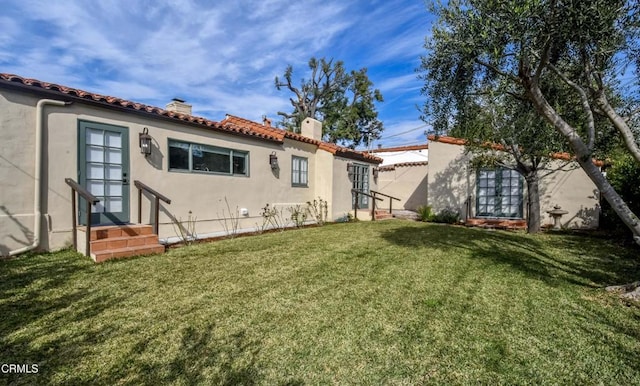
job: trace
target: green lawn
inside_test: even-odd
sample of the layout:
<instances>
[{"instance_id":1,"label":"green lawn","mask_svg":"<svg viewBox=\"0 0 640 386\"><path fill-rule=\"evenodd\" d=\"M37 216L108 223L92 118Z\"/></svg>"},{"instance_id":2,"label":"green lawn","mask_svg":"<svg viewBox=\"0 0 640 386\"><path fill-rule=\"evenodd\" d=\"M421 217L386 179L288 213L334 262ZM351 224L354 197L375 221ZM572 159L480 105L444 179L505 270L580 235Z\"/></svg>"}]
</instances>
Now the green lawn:
<instances>
[{"instance_id":1,"label":"green lawn","mask_svg":"<svg viewBox=\"0 0 640 386\"><path fill-rule=\"evenodd\" d=\"M0 262L0 363L38 363L38 375L0 375L0 382L23 384L327 384L467 384L640 384L640 306L624 303L601 287L639 279L638 249L625 249L602 239L551 234L532 236L521 233L479 230L397 220L333 225L227 240L170 250L165 254L94 265L90 260L71 252L25 256Z\"/></svg>"}]
</instances>

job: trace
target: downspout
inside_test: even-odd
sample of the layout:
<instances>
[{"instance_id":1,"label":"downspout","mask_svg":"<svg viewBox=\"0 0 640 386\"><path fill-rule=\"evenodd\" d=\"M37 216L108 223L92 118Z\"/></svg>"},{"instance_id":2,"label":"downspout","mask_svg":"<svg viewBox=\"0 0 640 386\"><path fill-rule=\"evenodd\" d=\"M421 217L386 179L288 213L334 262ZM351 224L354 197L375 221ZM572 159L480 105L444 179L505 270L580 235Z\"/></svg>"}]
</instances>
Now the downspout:
<instances>
[{"instance_id":1,"label":"downspout","mask_svg":"<svg viewBox=\"0 0 640 386\"><path fill-rule=\"evenodd\" d=\"M33 242L29 245L9 252L9 256L13 256L35 249L40 245L41 233L41 203L42 199L41 194L42 164L42 154L43 142L42 137L44 122L44 108L46 105L63 106L70 104L72 102L67 102L49 99L42 99L37 102L36 109L35 162L34 207L34 235Z\"/></svg>"}]
</instances>

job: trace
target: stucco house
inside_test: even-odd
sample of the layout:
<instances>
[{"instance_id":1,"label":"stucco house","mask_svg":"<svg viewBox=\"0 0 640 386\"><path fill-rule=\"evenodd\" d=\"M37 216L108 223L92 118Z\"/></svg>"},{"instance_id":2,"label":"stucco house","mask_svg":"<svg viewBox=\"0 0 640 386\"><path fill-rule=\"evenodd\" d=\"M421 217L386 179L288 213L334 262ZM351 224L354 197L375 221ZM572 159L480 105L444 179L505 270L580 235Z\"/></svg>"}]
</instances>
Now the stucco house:
<instances>
[{"instance_id":1,"label":"stucco house","mask_svg":"<svg viewBox=\"0 0 640 386\"><path fill-rule=\"evenodd\" d=\"M431 135L429 141L428 203L435 212L449 209L460 213L462 219L469 225L498 225L515 228L525 228L528 209L526 185L518 173L508 169L485 169L477 170L471 167L471 155L465 152L465 140L444 136L438 137ZM599 217L599 193L595 185L578 165L570 159L569 154L560 153L551 155L552 161L549 169L558 169L541 179L539 186L540 192L542 226L552 226L555 220L549 213L559 206L565 213L560 219L562 227L590 229L597 228Z\"/></svg>"},{"instance_id":2,"label":"stucco house","mask_svg":"<svg viewBox=\"0 0 640 386\"><path fill-rule=\"evenodd\" d=\"M31 249L55 250L75 243L77 249L99 260L164 251L164 245L183 238L176 223L190 219L199 239L265 229L265 207L290 217L287 211L321 198L327 205L327 221L338 221L355 215L362 220L371 219L370 209L389 207L390 196L398 199L393 208L413 210L427 204L437 213L446 209L458 212L468 225L526 226L527 210L526 187L521 176L510 170L476 170L470 167L470 155L465 152L463 139L430 136L428 145L405 146L362 152L323 142L321 122L306 119L299 135L273 127L266 117L261 123L228 114L220 123L192 115L191 106L175 98L164 109L10 74L0 74L0 232L0 255L14 255ZM548 212L558 206L567 213L561 219L563 227L594 228L598 225L599 193L586 174L564 155L555 154L558 171L541 180L541 213L544 226L554 222ZM87 212L87 200L75 198L82 193L95 202ZM353 190L379 196L383 201L374 200L366 194L353 195Z\"/></svg>"},{"instance_id":3,"label":"stucco house","mask_svg":"<svg viewBox=\"0 0 640 386\"><path fill-rule=\"evenodd\" d=\"M458 138L430 135L428 144L374 149L372 153L383 159L378 169L378 189L401 200L393 207L414 210L423 205L429 205L435 214L447 210L457 212L466 225L525 229L528 212L527 188L522 177L516 172L505 169L490 169L476 170L471 165L471 154L465 152L465 141ZM540 181L541 214L542 226L552 227L556 221L550 213L559 207L559 213L564 213L559 219L562 227L590 229L597 228L599 216L599 193L594 184L577 164L565 153L550 154L551 162L548 169L558 169L544 177ZM383 208L387 205L384 201L378 205Z\"/></svg>"},{"instance_id":4,"label":"stucco house","mask_svg":"<svg viewBox=\"0 0 640 386\"><path fill-rule=\"evenodd\" d=\"M347 217L354 209L352 189L368 192L378 188L372 172L383 161L379 157L321 141L322 123L307 118L298 134L272 127L267 118L261 124L228 114L220 123L192 115L191 106L180 100L173 100L164 109L10 74L0 74L0 178L3 186L0 192L0 255L16 254L30 249L53 250L70 245L74 237L73 227L76 220L81 225L75 233L79 251L87 250L83 240L90 239L91 255L97 261L134 254L153 253L165 249L161 244L177 239L175 221L192 217L199 237L216 237L228 232L230 218L237 219L236 232L254 231L263 224L262 210L267 204L282 211L320 198L328 203L328 221L335 221ZM99 200L88 215L86 201L80 198L76 211L71 187L76 183ZM359 208L368 208L370 198L360 194ZM82 226L88 216L94 226L89 235ZM370 217L365 210L357 214L364 220ZM148 227L157 220L157 229Z\"/></svg>"}]
</instances>

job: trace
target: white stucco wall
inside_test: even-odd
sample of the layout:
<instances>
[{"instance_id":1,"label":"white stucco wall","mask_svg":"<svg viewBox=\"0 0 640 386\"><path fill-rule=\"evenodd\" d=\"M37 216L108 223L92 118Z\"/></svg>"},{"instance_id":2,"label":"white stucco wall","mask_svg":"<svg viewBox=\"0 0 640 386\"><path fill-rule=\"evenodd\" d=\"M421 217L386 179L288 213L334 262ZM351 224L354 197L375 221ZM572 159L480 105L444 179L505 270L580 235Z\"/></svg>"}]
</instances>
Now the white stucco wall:
<instances>
[{"instance_id":1,"label":"white stucco wall","mask_svg":"<svg viewBox=\"0 0 640 386\"><path fill-rule=\"evenodd\" d=\"M427 189L428 185L427 176L429 169L429 165L411 165L409 166L400 166L396 167L391 170L380 170L378 180L378 187L380 192L400 199L400 201L393 200L393 209L401 209L414 210L423 205L427 205ZM382 197L386 200L378 204L380 208L389 208L388 198Z\"/></svg>"}]
</instances>

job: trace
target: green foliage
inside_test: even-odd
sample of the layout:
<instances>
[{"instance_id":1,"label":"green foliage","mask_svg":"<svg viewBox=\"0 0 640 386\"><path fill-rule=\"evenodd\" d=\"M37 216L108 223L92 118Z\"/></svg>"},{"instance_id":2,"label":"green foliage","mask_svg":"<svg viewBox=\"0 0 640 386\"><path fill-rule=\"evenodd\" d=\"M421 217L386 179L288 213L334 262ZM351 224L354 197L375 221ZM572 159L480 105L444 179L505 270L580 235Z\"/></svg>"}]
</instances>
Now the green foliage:
<instances>
[{"instance_id":1,"label":"green foliage","mask_svg":"<svg viewBox=\"0 0 640 386\"><path fill-rule=\"evenodd\" d=\"M640 213L640 166L630 155L619 151L614 153L612 160L611 158L612 165L607 171L607 178L611 184L634 213ZM626 232L624 225L609 205L605 202L603 205L600 227L606 229L621 233Z\"/></svg>"},{"instance_id":2,"label":"green foliage","mask_svg":"<svg viewBox=\"0 0 640 386\"><path fill-rule=\"evenodd\" d=\"M609 202L620 202L617 194L589 161L595 155L605 154L616 141L612 139L612 125L627 137L631 136L624 113L636 110L628 107L639 104L632 98L637 93L639 76L626 83L631 88L625 88L618 80L629 69L640 71L640 2L629 0L558 1L520 0L490 1L458 0L435 4L432 8L438 19L425 46L427 53L422 59L423 94L427 96L422 117L431 124L437 133L454 133L471 140L469 145L481 148L486 141L499 143L513 158L509 167L522 173L529 184L544 163L544 159L549 153L570 149L582 163L583 167ZM637 217L624 205L615 205L616 211L640 242L640 229L637 224Z\"/></svg>"},{"instance_id":3,"label":"green foliage","mask_svg":"<svg viewBox=\"0 0 640 386\"><path fill-rule=\"evenodd\" d=\"M431 222L435 216L435 215L432 210L431 206L426 205L428 206L418 206L417 211L420 221L427 222Z\"/></svg>"},{"instance_id":4,"label":"green foliage","mask_svg":"<svg viewBox=\"0 0 640 386\"><path fill-rule=\"evenodd\" d=\"M461 217L458 211L451 208L446 208L433 216L431 221L438 223L455 224L460 222Z\"/></svg>"},{"instance_id":5,"label":"green foliage","mask_svg":"<svg viewBox=\"0 0 640 386\"><path fill-rule=\"evenodd\" d=\"M441 211L437 213L434 213L431 206L419 206L417 210L420 221L426 222L430 222L451 224L455 224L460 222L461 217L459 212L451 208L446 208Z\"/></svg>"},{"instance_id":6,"label":"green foliage","mask_svg":"<svg viewBox=\"0 0 640 386\"><path fill-rule=\"evenodd\" d=\"M343 61L336 61L312 57L308 64L311 75L310 79L302 79L300 87L296 87L292 82L293 70L292 66L287 67L284 74L284 78L275 77L275 85L278 90L285 88L294 94L290 100L293 107L292 113L278 112L283 118L282 125L292 131L299 132L301 124L305 118L310 117L323 121L323 136L325 140L335 143L340 143L353 147L363 143L368 144L373 140L379 138L384 128L382 122L378 120L378 114L376 110L375 103L384 101L380 91L372 88L373 84L368 77L366 67L359 70L346 71Z\"/></svg>"}]
</instances>

